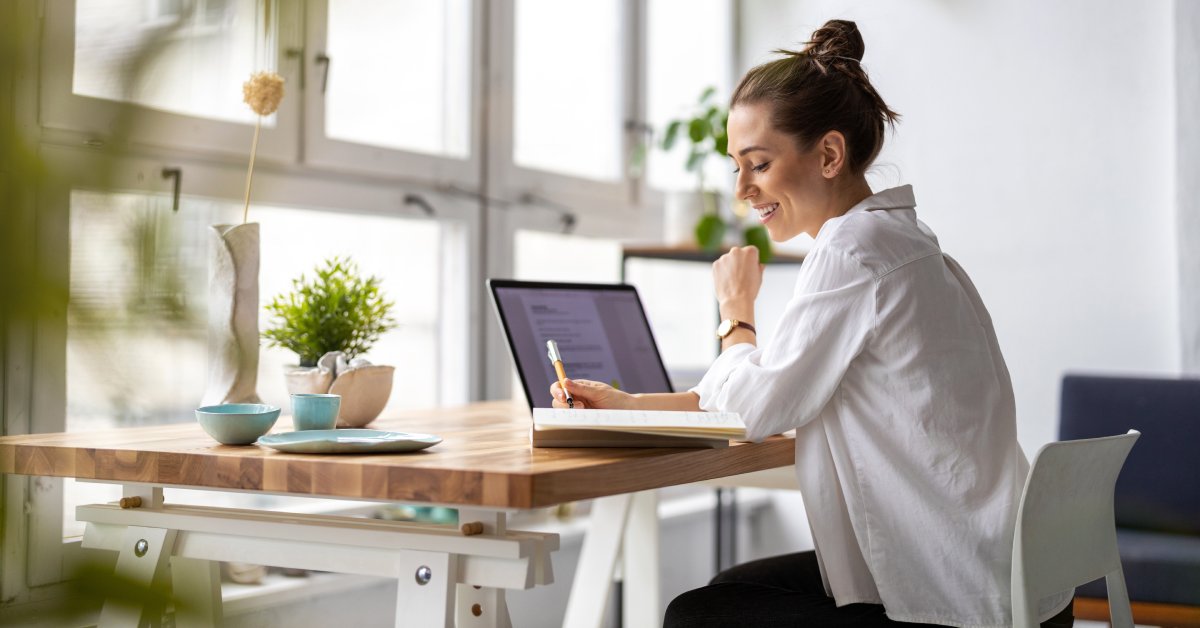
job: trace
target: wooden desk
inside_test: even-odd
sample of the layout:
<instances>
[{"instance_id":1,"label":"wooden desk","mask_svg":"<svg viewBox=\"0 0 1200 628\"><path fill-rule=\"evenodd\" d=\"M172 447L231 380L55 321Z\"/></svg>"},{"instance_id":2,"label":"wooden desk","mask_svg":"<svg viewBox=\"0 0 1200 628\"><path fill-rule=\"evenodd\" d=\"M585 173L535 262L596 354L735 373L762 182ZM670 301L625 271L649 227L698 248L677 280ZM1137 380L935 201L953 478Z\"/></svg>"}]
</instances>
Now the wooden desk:
<instances>
[{"instance_id":1,"label":"wooden desk","mask_svg":"<svg viewBox=\"0 0 1200 628\"><path fill-rule=\"evenodd\" d=\"M217 560L263 560L263 564L396 576L404 625L456 625L509 626L503 590L550 582L549 553L557 549L557 536L507 530L505 512L597 497L564 625L599 626L615 565L624 544L627 576L646 584L626 587L626 625L658 624L656 503L653 489L792 465L793 440L779 436L759 444L734 444L726 449L533 449L529 444L530 415L525 404L505 401L406 413L374 422L373 428L438 434L445 440L431 449L415 454L334 456L286 454L258 446L236 447L218 445L194 423L78 433L0 437L0 473L66 477L123 484L125 495L142 497L144 507L124 510L114 505L79 506L76 517L89 523L85 546L120 550L117 571L150 584L164 577L168 560L178 596L187 596L191 617L177 617L177 625L211 625L221 617L215 567ZM460 508L460 521L481 521L486 528L482 536L463 537L455 530L437 526L162 504L162 487L202 488L319 497L448 504ZM106 604L100 625L143 620L152 610ZM452 577L440 588L413 580L412 571L433 562ZM150 542L134 555L133 544L148 537ZM497 613L469 614L476 604ZM291 429L285 416L272 432ZM396 554L387 561L375 560L389 552Z\"/></svg>"}]
</instances>

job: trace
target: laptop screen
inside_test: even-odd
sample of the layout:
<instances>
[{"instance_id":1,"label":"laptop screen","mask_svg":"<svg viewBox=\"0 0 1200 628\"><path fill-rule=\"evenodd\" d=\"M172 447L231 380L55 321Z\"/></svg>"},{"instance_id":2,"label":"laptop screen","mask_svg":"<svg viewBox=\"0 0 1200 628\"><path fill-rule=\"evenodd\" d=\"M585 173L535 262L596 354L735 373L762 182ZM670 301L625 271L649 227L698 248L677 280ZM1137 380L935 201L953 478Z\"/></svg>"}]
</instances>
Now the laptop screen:
<instances>
[{"instance_id":1,"label":"laptop screen","mask_svg":"<svg viewBox=\"0 0 1200 628\"><path fill-rule=\"evenodd\" d=\"M628 285L554 283L489 280L492 296L530 407L551 407L550 385L558 379L547 355L547 340L554 340L559 347L567 378L601 381L630 393L673 392L636 289Z\"/></svg>"}]
</instances>

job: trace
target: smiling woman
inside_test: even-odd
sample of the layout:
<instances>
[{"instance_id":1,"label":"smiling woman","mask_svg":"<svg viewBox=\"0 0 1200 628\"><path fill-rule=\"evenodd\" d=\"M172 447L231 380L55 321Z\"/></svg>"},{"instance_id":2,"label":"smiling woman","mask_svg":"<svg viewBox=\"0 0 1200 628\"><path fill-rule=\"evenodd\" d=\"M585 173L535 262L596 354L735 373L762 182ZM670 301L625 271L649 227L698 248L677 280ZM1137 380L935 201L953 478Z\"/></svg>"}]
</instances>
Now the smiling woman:
<instances>
[{"instance_id":1,"label":"smiling woman","mask_svg":"<svg viewBox=\"0 0 1200 628\"><path fill-rule=\"evenodd\" d=\"M873 193L863 174L881 149L886 126L898 119L870 83L860 64L866 47L855 23L834 19L815 32L804 49L750 70L733 93L728 129L730 155L737 164L736 196L752 204L775 242L806 233L815 239L774 337L758 346L755 328L755 305L764 272L753 247L736 248L715 262L713 276L721 317L722 352L696 387L685 393L630 395L597 382L565 382L576 402L588 407L738 412L752 440L795 429L797 474L816 551L757 560L722 572L707 586L678 596L667 609L665 626L879 626L908 625L1011 626L1009 571L1015 515L1029 463L1018 444L1012 386L987 309L963 268L942 251L932 231L917 218L911 185ZM1071 626L1071 589L1040 600L1039 619L1047 626ZM554 384L555 405L565 405L563 391Z\"/></svg>"}]
</instances>

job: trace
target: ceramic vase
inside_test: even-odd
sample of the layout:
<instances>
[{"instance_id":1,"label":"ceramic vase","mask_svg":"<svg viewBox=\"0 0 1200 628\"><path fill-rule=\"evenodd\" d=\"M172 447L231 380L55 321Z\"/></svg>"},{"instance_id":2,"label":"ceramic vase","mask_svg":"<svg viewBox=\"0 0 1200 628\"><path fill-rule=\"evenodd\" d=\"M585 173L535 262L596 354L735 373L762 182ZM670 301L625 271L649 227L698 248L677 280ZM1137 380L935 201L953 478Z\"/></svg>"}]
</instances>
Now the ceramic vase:
<instances>
[{"instance_id":1,"label":"ceramic vase","mask_svg":"<svg viewBox=\"0 0 1200 628\"><path fill-rule=\"evenodd\" d=\"M256 391L259 348L258 317L259 226L256 222L236 225L211 225L209 234L208 381L201 405L212 405L224 403L262 403Z\"/></svg>"}]
</instances>

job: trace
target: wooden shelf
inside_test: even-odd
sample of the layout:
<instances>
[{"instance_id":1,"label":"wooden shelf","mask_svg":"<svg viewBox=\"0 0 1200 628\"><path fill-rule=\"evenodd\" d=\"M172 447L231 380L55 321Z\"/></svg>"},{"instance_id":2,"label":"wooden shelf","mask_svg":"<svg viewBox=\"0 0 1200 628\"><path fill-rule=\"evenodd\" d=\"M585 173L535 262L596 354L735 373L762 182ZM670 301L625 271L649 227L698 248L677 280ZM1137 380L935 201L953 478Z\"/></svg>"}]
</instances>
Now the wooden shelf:
<instances>
[{"instance_id":1,"label":"wooden shelf","mask_svg":"<svg viewBox=\"0 0 1200 628\"><path fill-rule=\"evenodd\" d=\"M706 251L691 245L631 245L622 247L622 257L624 261L633 258L686 261L714 262L722 255L728 251L730 247L723 247L716 251ZM801 264L805 257L797 255L775 252L769 264Z\"/></svg>"}]
</instances>

